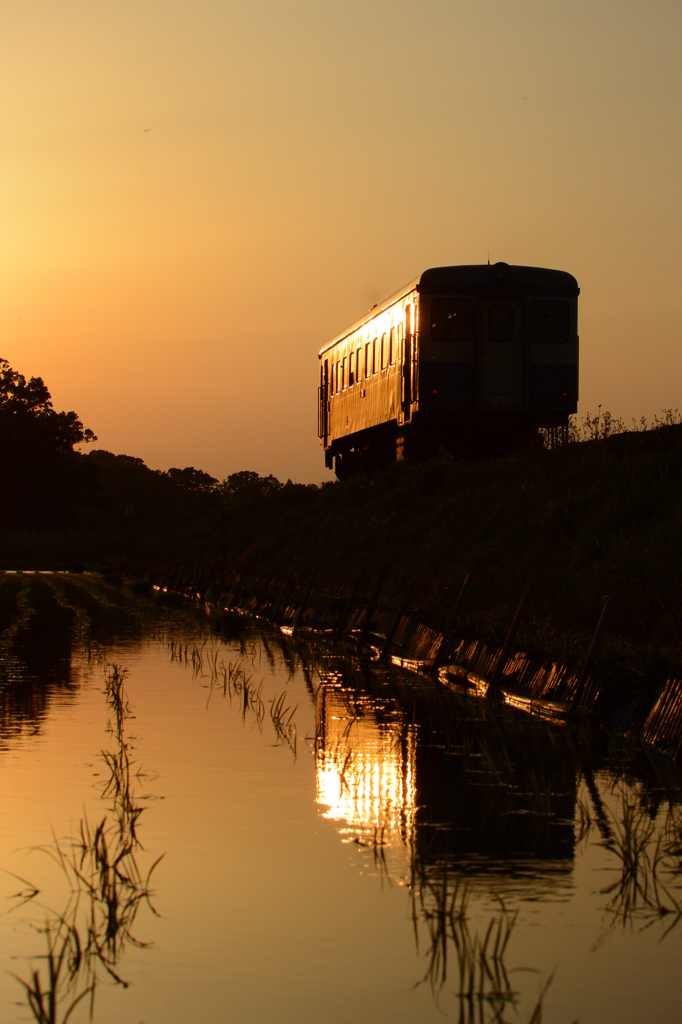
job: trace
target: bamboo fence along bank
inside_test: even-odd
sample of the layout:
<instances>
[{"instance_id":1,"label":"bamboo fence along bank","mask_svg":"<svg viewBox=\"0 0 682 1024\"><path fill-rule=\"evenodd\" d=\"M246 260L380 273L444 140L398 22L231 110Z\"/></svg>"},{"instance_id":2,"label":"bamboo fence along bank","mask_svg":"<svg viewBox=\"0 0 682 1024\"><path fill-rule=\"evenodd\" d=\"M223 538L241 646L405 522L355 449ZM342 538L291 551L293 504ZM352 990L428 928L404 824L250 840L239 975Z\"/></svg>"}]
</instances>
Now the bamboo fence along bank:
<instances>
[{"instance_id":1,"label":"bamboo fence along bank","mask_svg":"<svg viewBox=\"0 0 682 1024\"><path fill-rule=\"evenodd\" d=\"M176 594L202 604L209 610L238 611L265 621L289 635L305 633L352 642L356 651L431 677L456 692L497 701L561 725L586 717L615 734L636 736L653 758L662 754L676 763L682 751L682 680L670 679L654 693L623 694L603 680L595 669L595 661L613 605L613 596L606 596L584 663L577 669L557 662L546 662L514 649L514 641L531 587L524 590L502 646L460 635L457 618L466 594L468 576L464 580L447 622L439 630L422 622L409 611L412 586L408 587L398 608L381 607L379 602L387 566L382 567L369 589L360 571L346 589L315 598L316 569L303 584L292 571L283 583L272 577L259 581L228 577L209 568L147 568L142 577L159 593Z\"/></svg>"}]
</instances>

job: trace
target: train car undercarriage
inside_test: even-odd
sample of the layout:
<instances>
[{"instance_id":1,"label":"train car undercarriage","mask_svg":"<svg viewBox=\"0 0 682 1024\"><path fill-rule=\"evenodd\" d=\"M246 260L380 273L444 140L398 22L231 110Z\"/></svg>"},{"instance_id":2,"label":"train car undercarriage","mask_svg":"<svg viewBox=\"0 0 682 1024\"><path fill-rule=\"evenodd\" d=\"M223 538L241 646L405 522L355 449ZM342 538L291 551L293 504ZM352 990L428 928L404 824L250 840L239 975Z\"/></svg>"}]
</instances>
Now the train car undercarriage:
<instances>
[{"instance_id":1,"label":"train car undercarriage","mask_svg":"<svg viewBox=\"0 0 682 1024\"><path fill-rule=\"evenodd\" d=\"M333 469L339 481L361 474L370 475L400 461L419 463L438 456L470 461L485 458L503 457L516 452L538 448L557 448L567 443L569 416L539 416L526 413L430 413L426 415L416 412L409 424L399 428L395 420L357 432L351 436L337 439L325 453L326 468Z\"/></svg>"}]
</instances>

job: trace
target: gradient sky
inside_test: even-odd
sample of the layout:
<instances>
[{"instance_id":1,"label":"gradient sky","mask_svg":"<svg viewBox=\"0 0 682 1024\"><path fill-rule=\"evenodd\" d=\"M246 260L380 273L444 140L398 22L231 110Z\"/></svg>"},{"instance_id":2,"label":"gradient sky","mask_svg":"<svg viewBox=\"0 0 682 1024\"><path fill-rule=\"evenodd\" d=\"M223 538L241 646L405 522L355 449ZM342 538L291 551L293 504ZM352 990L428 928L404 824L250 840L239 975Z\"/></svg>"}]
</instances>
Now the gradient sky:
<instances>
[{"instance_id":1,"label":"gradient sky","mask_svg":"<svg viewBox=\"0 0 682 1024\"><path fill-rule=\"evenodd\" d=\"M98 447L140 456L155 468L193 464L220 477L242 468L307 481L329 478L316 437L317 349L343 327L430 265L503 261L567 269L580 281L581 414L601 406L628 419L682 405L681 192L682 5L678 2L581 0L346 0L334 2L246 0L4 0L0 8L0 354L22 373L44 376L58 408L74 408L99 437Z\"/></svg>"}]
</instances>

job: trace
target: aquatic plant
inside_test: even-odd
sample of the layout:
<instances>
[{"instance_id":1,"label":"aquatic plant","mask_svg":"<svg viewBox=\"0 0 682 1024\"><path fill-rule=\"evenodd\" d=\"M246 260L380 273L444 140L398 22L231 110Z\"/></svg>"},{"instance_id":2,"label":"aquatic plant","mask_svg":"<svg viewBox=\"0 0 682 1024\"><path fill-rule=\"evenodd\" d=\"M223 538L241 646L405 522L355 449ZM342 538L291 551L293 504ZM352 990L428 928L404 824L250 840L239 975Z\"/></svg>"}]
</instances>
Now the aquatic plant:
<instances>
[{"instance_id":1,"label":"aquatic plant","mask_svg":"<svg viewBox=\"0 0 682 1024\"><path fill-rule=\"evenodd\" d=\"M124 726L133 713L123 685L128 672L118 665L105 666L104 698L110 710L109 730L116 741L116 750L102 752L102 759L109 773L102 785L102 797L111 800L110 812L93 824L84 814L74 835L61 840L54 836L51 844L40 848L61 870L69 893L65 907L60 913L45 907L43 922L34 927L44 938L46 950L35 959L43 962L44 969L31 965L28 979L15 975L23 989L27 1005L34 1019L41 1024L65 1024L79 1005L88 998L92 1018L96 988L104 976L127 988L119 964L128 945L142 947L146 945L132 933L140 908L144 904L156 915L151 884L152 876L163 856L158 857L144 870L139 862L140 846L136 827L143 809L136 798L133 782L142 778L142 772L132 773L131 743ZM28 900L21 893L17 907ZM34 899L38 891L34 889L27 898Z\"/></svg>"},{"instance_id":2,"label":"aquatic plant","mask_svg":"<svg viewBox=\"0 0 682 1024\"><path fill-rule=\"evenodd\" d=\"M131 710L124 688L124 682L128 672L116 664L112 664L105 673L105 685L104 689L107 705L115 715L114 733L119 744L123 743L123 730L126 719L130 716Z\"/></svg>"},{"instance_id":3,"label":"aquatic plant","mask_svg":"<svg viewBox=\"0 0 682 1024\"><path fill-rule=\"evenodd\" d=\"M682 868L679 857L682 823L678 806L672 804L663 816L652 814L645 801L641 787L620 781L615 784L616 810L610 811L603 807L601 812L607 821L607 829L602 828L602 844L615 858L614 880L601 889L602 894L609 897L606 908L612 923L630 926L639 921L643 927L649 927L657 921L666 921L662 939L682 921L682 898L674 893L682 888ZM582 833L588 834L592 824L589 809L584 806L579 812Z\"/></svg>"},{"instance_id":4,"label":"aquatic plant","mask_svg":"<svg viewBox=\"0 0 682 1024\"><path fill-rule=\"evenodd\" d=\"M462 1016L477 1020L486 1006L492 1020L501 1020L505 1006L516 1003L518 993L512 989L505 960L508 945L517 922L518 912L511 913L500 898L498 912L491 917L483 934L472 933L469 924L469 907L470 891L466 882L459 876L452 877L445 862L438 866L437 873L423 874L413 895L413 915L426 923L429 939L426 955L429 964L423 981L428 981L435 996L439 995L448 978L448 959L450 951L454 953L457 981L456 993Z\"/></svg>"},{"instance_id":5,"label":"aquatic plant","mask_svg":"<svg viewBox=\"0 0 682 1024\"><path fill-rule=\"evenodd\" d=\"M13 975L24 990L27 1005L36 1024L67 1024L76 1008L86 999L90 999L90 1016L92 1020L96 982L83 953L83 945L78 929L72 921L63 916L51 916L37 930L45 936L46 952L42 955L46 965L46 978L42 976L40 970L32 966L28 980Z\"/></svg>"},{"instance_id":6,"label":"aquatic plant","mask_svg":"<svg viewBox=\"0 0 682 1024\"><path fill-rule=\"evenodd\" d=\"M291 749L295 760L297 755L297 733L294 716L298 706L291 707L286 704L287 694L284 690L279 696L275 695L270 702L270 716L278 741L287 745Z\"/></svg>"}]
</instances>

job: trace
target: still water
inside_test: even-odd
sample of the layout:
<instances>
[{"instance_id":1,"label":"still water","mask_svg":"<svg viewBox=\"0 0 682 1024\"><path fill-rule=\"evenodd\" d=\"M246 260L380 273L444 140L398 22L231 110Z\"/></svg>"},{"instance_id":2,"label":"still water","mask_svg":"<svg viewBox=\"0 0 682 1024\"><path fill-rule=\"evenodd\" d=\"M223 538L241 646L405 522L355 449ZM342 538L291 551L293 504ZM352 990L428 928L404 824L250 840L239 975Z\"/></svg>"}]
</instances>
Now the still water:
<instances>
[{"instance_id":1,"label":"still water","mask_svg":"<svg viewBox=\"0 0 682 1024\"><path fill-rule=\"evenodd\" d=\"M141 637L67 646L60 667L35 665L18 680L5 671L0 746L1 1020L61 1020L109 1022L324 1022L530 1021L542 992L544 1022L676 1021L680 1019L682 927L677 910L677 814L632 757L624 767L612 755L522 717L496 715L404 674L356 662L351 654L257 633L229 642L173 623ZM50 1017L50 989L59 1003Z\"/></svg>"}]
</instances>

